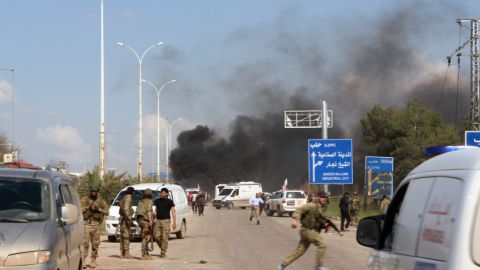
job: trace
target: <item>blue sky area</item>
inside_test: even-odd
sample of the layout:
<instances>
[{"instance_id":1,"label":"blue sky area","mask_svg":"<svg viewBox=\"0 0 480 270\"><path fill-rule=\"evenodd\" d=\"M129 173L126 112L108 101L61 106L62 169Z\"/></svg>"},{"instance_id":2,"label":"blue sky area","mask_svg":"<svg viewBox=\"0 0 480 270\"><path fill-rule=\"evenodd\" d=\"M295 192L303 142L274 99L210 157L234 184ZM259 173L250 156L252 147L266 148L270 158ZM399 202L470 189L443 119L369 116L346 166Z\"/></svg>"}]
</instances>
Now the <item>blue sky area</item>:
<instances>
[{"instance_id":1,"label":"blue sky area","mask_svg":"<svg viewBox=\"0 0 480 270\"><path fill-rule=\"evenodd\" d=\"M359 75L342 67L348 66L352 53L358 58L362 53L355 50L378 37L378 33L388 26L393 30L383 34L394 36L398 34L395 24L406 25L405 47L419 56L423 71L442 73L445 69L445 57L458 46L459 30L455 22L457 18L479 17L480 4L476 1L391 1L387 0L359 1L270 0L214 1L104 0L105 46L105 110L107 137L107 167L136 174L138 104L138 67L134 55L128 49L117 46L116 42L123 42L140 52L159 41L163 41L165 45L151 50L145 58L143 66L144 78L158 85L173 79L178 81L169 85L161 95L160 108L162 120L161 139L162 156L161 165L165 169L165 120L171 122L179 118L183 119L172 130L174 148L176 134L199 124L207 124L226 136L229 124L237 115L259 115L275 108L270 105L264 108L256 97L258 85L281 85L278 90L288 96L301 86L311 89L331 86L327 78ZM0 131L6 134L21 150L21 158L36 164L44 164L50 160L65 160L73 171L89 170L98 162L98 151L100 76L100 1L2 0L0 4L1 33L0 52L0 68L15 68L14 79L9 71L0 71ZM144 85L144 173L154 171L156 144L156 95L148 85ZM15 119L15 135L12 139L11 86L14 82L16 90ZM309 66L315 66L316 61L320 62L325 73L309 74ZM280 101L278 111L292 108L282 108ZM469 32L463 31L463 39Z\"/></svg>"}]
</instances>

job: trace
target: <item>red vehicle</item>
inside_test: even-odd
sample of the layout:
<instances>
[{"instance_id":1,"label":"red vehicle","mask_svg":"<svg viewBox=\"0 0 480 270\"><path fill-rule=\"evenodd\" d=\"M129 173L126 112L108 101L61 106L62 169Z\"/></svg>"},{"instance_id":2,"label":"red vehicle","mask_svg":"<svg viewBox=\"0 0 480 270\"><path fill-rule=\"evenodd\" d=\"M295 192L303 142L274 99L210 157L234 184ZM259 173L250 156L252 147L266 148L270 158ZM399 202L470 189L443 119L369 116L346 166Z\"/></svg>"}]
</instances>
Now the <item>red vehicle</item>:
<instances>
[{"instance_id":1,"label":"red vehicle","mask_svg":"<svg viewBox=\"0 0 480 270\"><path fill-rule=\"evenodd\" d=\"M11 168L24 168L40 170L41 168L30 163L23 161L19 160L19 161L10 162L0 163L1 166Z\"/></svg>"}]
</instances>

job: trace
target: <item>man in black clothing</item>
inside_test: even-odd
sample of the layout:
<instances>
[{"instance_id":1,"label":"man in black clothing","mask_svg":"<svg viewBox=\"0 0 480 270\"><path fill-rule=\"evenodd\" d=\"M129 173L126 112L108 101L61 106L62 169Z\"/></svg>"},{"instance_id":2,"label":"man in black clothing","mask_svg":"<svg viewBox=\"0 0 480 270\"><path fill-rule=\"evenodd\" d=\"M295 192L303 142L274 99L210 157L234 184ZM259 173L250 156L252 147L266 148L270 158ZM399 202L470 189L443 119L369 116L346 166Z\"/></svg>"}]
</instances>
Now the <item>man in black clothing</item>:
<instances>
[{"instance_id":1,"label":"man in black clothing","mask_svg":"<svg viewBox=\"0 0 480 270\"><path fill-rule=\"evenodd\" d=\"M346 229L348 232L348 228L350 224L351 218L350 220L350 216L349 205L350 205L349 194L348 192L345 192L342 198L339 203L339 205L341 213L341 230L343 233ZM346 223L345 225L345 221L346 219Z\"/></svg>"},{"instance_id":2,"label":"man in black clothing","mask_svg":"<svg viewBox=\"0 0 480 270\"><path fill-rule=\"evenodd\" d=\"M153 202L156 207L156 219L154 227L154 238L156 242L161 250L160 257L165 257L168 247L168 241L170 233L170 220L172 216L173 222L172 227L174 231L176 228L176 214L175 205L173 201L168 198L169 192L167 188L162 188L160 193L160 197Z\"/></svg>"}]
</instances>

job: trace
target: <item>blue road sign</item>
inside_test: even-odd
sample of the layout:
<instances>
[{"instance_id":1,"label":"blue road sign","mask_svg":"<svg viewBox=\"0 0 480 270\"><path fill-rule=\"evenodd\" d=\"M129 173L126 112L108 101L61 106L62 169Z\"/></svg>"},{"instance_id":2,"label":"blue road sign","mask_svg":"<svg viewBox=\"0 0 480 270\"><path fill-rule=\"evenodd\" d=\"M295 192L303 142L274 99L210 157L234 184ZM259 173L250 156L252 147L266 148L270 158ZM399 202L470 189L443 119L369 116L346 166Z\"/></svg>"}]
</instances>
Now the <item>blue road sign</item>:
<instances>
[{"instance_id":1,"label":"blue road sign","mask_svg":"<svg viewBox=\"0 0 480 270\"><path fill-rule=\"evenodd\" d=\"M393 157L388 157L366 156L365 159L365 178L367 189L367 195L370 197L381 198L385 195L391 198L393 194L393 169L394 161Z\"/></svg>"},{"instance_id":2,"label":"blue road sign","mask_svg":"<svg viewBox=\"0 0 480 270\"><path fill-rule=\"evenodd\" d=\"M352 139L308 139L308 146L309 170L309 184L353 184L353 164Z\"/></svg>"},{"instance_id":3,"label":"blue road sign","mask_svg":"<svg viewBox=\"0 0 480 270\"><path fill-rule=\"evenodd\" d=\"M468 146L475 146L480 147L480 131L465 131L465 145Z\"/></svg>"}]
</instances>

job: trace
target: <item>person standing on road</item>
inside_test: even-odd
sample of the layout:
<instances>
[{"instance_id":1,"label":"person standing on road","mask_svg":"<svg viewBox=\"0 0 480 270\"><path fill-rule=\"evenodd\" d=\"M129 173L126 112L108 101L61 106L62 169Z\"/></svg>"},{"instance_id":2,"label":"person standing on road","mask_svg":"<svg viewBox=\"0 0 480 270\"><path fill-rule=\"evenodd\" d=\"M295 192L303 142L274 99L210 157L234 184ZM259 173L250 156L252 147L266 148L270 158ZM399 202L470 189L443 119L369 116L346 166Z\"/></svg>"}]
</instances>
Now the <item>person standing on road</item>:
<instances>
[{"instance_id":1,"label":"person standing on road","mask_svg":"<svg viewBox=\"0 0 480 270\"><path fill-rule=\"evenodd\" d=\"M84 253L83 258L84 264L84 268L86 268L86 261L88 254L90 242L92 247L91 250L91 259L89 265L92 269L96 267L96 259L98 255L98 250L100 243L101 225L103 221L105 215L108 215L108 206L105 200L98 195L99 187L92 185L90 188L90 192L89 196L83 198L81 202L82 211L84 220Z\"/></svg>"},{"instance_id":2,"label":"person standing on road","mask_svg":"<svg viewBox=\"0 0 480 270\"><path fill-rule=\"evenodd\" d=\"M314 202L305 204L299 208L293 213L291 227L294 229L298 227L299 223L301 223L300 236L301 237L297 247L292 254L285 258L278 267L279 270L283 270L292 263L304 254L310 245L313 244L317 246L317 264L315 269L320 270L327 270L322 266L326 251L326 245L320 233L319 219L320 220L324 219L324 208L327 202L328 197L326 191L319 191Z\"/></svg>"},{"instance_id":3,"label":"person standing on road","mask_svg":"<svg viewBox=\"0 0 480 270\"><path fill-rule=\"evenodd\" d=\"M260 225L259 214L259 208L261 204L264 204L264 202L260 197L260 193L256 193L255 196L256 197L251 198L249 202L251 206L251 210L250 221L252 221L253 217L255 217L257 221L257 225Z\"/></svg>"},{"instance_id":4,"label":"person standing on road","mask_svg":"<svg viewBox=\"0 0 480 270\"><path fill-rule=\"evenodd\" d=\"M346 229L348 232L348 228L350 224L351 218L350 220L350 215L349 211L350 207L349 193L347 192L345 192L339 203L339 206L341 214L341 230L343 233ZM346 220L346 225L345 223Z\"/></svg>"},{"instance_id":5,"label":"person standing on road","mask_svg":"<svg viewBox=\"0 0 480 270\"><path fill-rule=\"evenodd\" d=\"M148 188L144 192L142 198L138 203L136 210L136 214L138 223L140 227L142 234L142 242L141 246L142 258L144 260L152 260L152 258L149 254L148 245L150 238L153 238L153 212L152 208L153 204L153 193L152 189Z\"/></svg>"},{"instance_id":6,"label":"person standing on road","mask_svg":"<svg viewBox=\"0 0 480 270\"><path fill-rule=\"evenodd\" d=\"M266 197L265 193L261 193L261 196L260 197L264 203L260 204L259 207L259 216L261 216L263 211L264 211L266 202Z\"/></svg>"},{"instance_id":7,"label":"person standing on road","mask_svg":"<svg viewBox=\"0 0 480 270\"><path fill-rule=\"evenodd\" d=\"M199 216L203 216L204 215L205 197L204 193L200 191L196 198L195 203L197 210Z\"/></svg>"},{"instance_id":8,"label":"person standing on road","mask_svg":"<svg viewBox=\"0 0 480 270\"><path fill-rule=\"evenodd\" d=\"M197 213L196 200L196 199L198 195L198 193L193 193L192 198L192 210L195 215Z\"/></svg>"},{"instance_id":9,"label":"person standing on road","mask_svg":"<svg viewBox=\"0 0 480 270\"><path fill-rule=\"evenodd\" d=\"M119 210L120 218L119 222L120 228L120 247L121 255L120 253L121 258L126 259L133 259L133 256L129 254L130 234L130 229L132 220L133 212L132 204L134 189L133 187L129 186L126 190L124 195L120 202L120 206Z\"/></svg>"},{"instance_id":10,"label":"person standing on road","mask_svg":"<svg viewBox=\"0 0 480 270\"><path fill-rule=\"evenodd\" d=\"M360 197L358 196L357 192L354 192L353 195L351 202L350 209L351 225L354 226L358 223L358 212L360 211L361 205Z\"/></svg>"},{"instance_id":11,"label":"person standing on road","mask_svg":"<svg viewBox=\"0 0 480 270\"><path fill-rule=\"evenodd\" d=\"M382 214L386 214L388 207L390 203L390 202L387 196L385 195L384 194L380 204L380 211Z\"/></svg>"},{"instance_id":12,"label":"person standing on road","mask_svg":"<svg viewBox=\"0 0 480 270\"><path fill-rule=\"evenodd\" d=\"M165 257L168 247L168 243L170 232L170 225L171 217L173 220L172 229L175 230L176 228L176 214L175 205L173 201L168 198L169 192L167 188L162 188L160 194L160 198L156 199L154 203L156 207L156 219L154 227L154 232L155 236L154 239L158 245L161 250L160 257Z\"/></svg>"}]
</instances>

